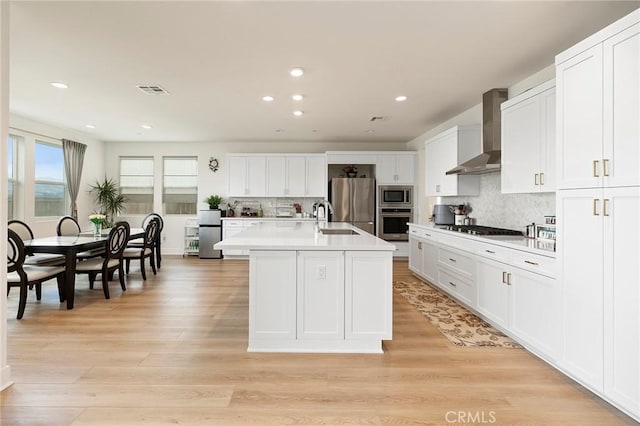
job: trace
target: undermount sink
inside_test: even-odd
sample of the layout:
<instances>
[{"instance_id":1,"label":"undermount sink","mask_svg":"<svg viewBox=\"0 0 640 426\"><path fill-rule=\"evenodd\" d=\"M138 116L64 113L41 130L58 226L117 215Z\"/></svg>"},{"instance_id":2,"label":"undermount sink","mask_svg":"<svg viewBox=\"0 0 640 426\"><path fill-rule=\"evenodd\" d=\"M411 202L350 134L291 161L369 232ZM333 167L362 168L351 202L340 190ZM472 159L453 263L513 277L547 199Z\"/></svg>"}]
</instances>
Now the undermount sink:
<instances>
[{"instance_id":1,"label":"undermount sink","mask_svg":"<svg viewBox=\"0 0 640 426\"><path fill-rule=\"evenodd\" d=\"M321 228L319 232L325 235L359 235L359 233L351 229L346 229L326 228Z\"/></svg>"}]
</instances>

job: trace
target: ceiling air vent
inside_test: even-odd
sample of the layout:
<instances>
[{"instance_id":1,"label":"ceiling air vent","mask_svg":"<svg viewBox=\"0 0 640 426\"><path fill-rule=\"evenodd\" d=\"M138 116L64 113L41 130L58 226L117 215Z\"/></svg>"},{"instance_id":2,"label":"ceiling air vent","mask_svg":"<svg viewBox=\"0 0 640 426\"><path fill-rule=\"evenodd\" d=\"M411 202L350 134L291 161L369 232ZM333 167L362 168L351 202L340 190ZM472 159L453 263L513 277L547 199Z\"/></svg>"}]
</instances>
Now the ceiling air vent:
<instances>
[{"instance_id":1,"label":"ceiling air vent","mask_svg":"<svg viewBox=\"0 0 640 426\"><path fill-rule=\"evenodd\" d=\"M169 93L162 87L158 85L137 85L136 87L144 93L148 95L168 95Z\"/></svg>"}]
</instances>

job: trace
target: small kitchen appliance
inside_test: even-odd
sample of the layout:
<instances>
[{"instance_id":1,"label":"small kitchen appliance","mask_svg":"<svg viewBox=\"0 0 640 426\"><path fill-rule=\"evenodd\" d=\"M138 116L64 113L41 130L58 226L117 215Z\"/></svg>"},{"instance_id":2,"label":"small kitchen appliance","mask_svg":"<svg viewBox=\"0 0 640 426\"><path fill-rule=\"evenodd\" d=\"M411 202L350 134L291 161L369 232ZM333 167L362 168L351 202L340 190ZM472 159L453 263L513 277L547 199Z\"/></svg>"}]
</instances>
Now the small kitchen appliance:
<instances>
[{"instance_id":1,"label":"small kitchen appliance","mask_svg":"<svg viewBox=\"0 0 640 426\"><path fill-rule=\"evenodd\" d=\"M434 205L433 213L434 223L437 225L453 225L455 222L454 206L441 204Z\"/></svg>"}]
</instances>

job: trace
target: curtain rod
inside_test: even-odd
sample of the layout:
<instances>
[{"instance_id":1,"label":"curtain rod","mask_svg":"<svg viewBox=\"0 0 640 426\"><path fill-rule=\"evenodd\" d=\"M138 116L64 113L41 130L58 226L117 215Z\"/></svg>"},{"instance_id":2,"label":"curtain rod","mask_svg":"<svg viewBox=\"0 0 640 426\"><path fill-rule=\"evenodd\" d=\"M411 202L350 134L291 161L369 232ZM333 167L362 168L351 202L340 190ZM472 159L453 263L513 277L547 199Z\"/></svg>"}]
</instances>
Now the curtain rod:
<instances>
[{"instance_id":1,"label":"curtain rod","mask_svg":"<svg viewBox=\"0 0 640 426\"><path fill-rule=\"evenodd\" d=\"M46 135L23 129L13 127L9 126L9 129L16 130L22 132L29 133L33 135L44 137L58 141L62 141L62 139L56 138Z\"/></svg>"}]
</instances>

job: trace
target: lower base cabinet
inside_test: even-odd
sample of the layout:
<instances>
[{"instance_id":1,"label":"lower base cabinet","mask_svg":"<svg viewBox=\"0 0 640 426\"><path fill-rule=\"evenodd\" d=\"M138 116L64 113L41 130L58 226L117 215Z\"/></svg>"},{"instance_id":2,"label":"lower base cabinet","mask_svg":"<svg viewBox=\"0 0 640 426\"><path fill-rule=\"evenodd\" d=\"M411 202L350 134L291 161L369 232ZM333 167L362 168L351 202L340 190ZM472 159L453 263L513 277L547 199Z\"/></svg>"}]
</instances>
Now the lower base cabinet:
<instances>
[{"instance_id":1,"label":"lower base cabinet","mask_svg":"<svg viewBox=\"0 0 640 426\"><path fill-rule=\"evenodd\" d=\"M509 320L511 292L508 281L508 265L488 259L478 258L478 277L477 281L478 295L476 309L489 320L499 326L505 328L509 326Z\"/></svg>"},{"instance_id":2,"label":"lower base cabinet","mask_svg":"<svg viewBox=\"0 0 640 426\"><path fill-rule=\"evenodd\" d=\"M292 352L345 352L380 353L382 341L392 339L392 251L272 251L252 250L250 256L249 351Z\"/></svg>"}]
</instances>

